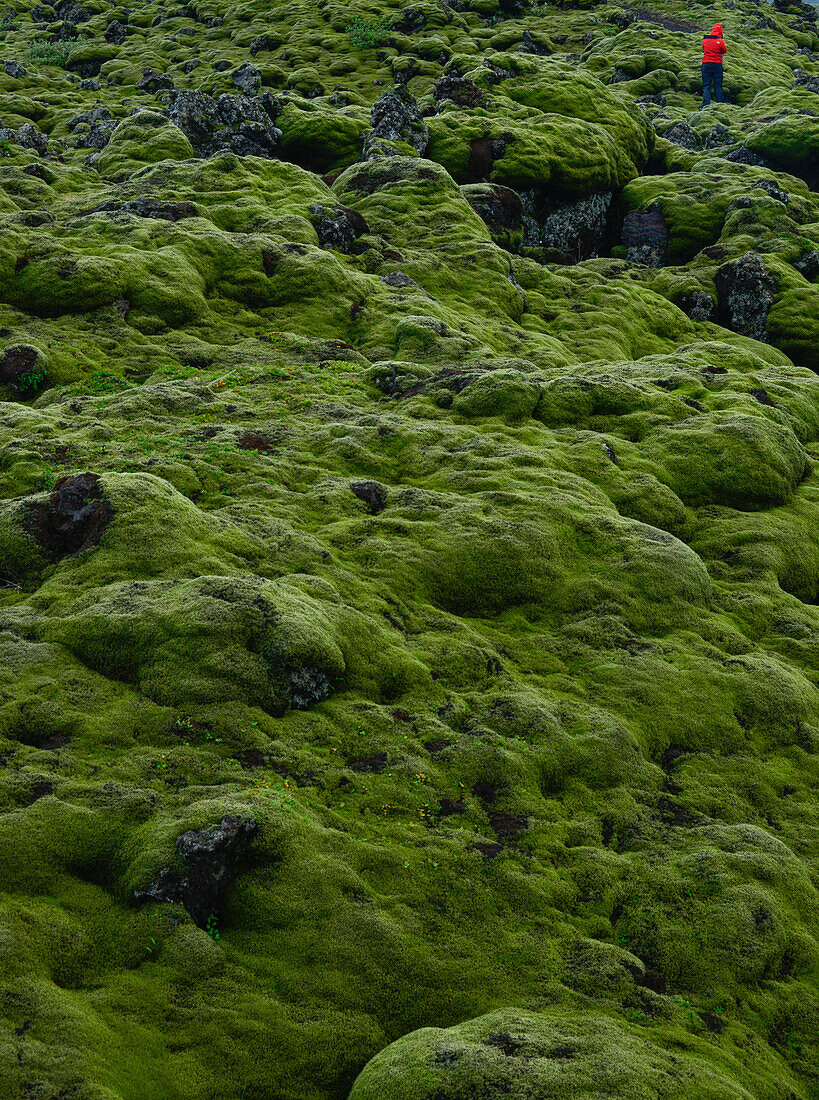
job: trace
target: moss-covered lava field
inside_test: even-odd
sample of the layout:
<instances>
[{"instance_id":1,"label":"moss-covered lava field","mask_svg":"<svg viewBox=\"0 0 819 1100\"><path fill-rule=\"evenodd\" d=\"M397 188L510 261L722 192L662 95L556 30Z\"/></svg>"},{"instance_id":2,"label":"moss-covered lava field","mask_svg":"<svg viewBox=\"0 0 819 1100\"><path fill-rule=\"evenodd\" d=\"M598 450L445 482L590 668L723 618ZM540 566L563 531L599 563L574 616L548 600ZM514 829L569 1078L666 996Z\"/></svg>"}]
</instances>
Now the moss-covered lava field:
<instances>
[{"instance_id":1,"label":"moss-covered lava field","mask_svg":"<svg viewBox=\"0 0 819 1100\"><path fill-rule=\"evenodd\" d=\"M0 20L0 1100L817 1100L819 1093L819 44L816 9L797 0L525 3L515 0L140 2L11 0ZM726 101L700 111L701 38L717 20L726 27Z\"/></svg>"}]
</instances>

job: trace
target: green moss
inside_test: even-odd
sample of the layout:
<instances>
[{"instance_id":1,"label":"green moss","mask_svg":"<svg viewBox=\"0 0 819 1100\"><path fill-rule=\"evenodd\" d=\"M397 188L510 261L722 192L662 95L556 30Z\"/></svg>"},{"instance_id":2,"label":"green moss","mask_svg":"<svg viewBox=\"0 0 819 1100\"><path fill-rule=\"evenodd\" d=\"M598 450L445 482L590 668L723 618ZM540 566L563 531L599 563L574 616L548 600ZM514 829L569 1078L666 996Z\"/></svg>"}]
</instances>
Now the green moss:
<instances>
[{"instance_id":1,"label":"green moss","mask_svg":"<svg viewBox=\"0 0 819 1100\"><path fill-rule=\"evenodd\" d=\"M257 0L126 10L87 0L65 73L25 56L32 43L74 32L19 11L0 37L27 73L1 76L4 126L32 124L50 140L46 155L10 139L0 157L0 785L0 1095L98 1100L345 1100L352 1095L681 1095L806 1100L817 1091L816 892L812 872L819 704L814 683L819 589L819 385L815 369L817 208L809 143L789 149L816 96L793 84L796 61L812 76L819 43L797 12L726 10L728 102L699 112L699 30L708 13L663 0L626 29L612 6L512 10L499 2L265 6ZM163 113L168 95L136 89L147 66L183 90L234 91L233 75L248 61L261 69L264 107L282 131L282 157L200 156ZM252 816L260 828L223 904L215 941L174 902L134 902L168 869L184 872L175 841L228 815ZM776 286L762 343L725 328L714 275L747 251L759 253ZM531 225L489 226L475 212L503 183L524 191L521 210L557 213L556 235L586 234L583 263L545 263ZM397 78L405 78L432 137L422 154L396 137L359 162L372 105ZM660 268L630 262L621 219L658 203L670 237ZM112 521L65 555L53 543L94 508L68 476L98 472ZM388 40L373 49L350 49L349 24L393 20ZM48 369L36 391L14 388L19 347ZM577 197L613 192L606 228L590 227ZM77 118L98 104L111 113L97 129ZM661 136L687 124L693 151ZM115 17L128 30L121 44L104 38ZM732 159L758 145L765 166ZM667 105L635 101L660 89Z\"/></svg>"},{"instance_id":2,"label":"green moss","mask_svg":"<svg viewBox=\"0 0 819 1100\"><path fill-rule=\"evenodd\" d=\"M119 124L95 165L101 176L116 181L124 180L144 165L167 161L185 160L193 157L194 153L189 141L179 129L158 113L148 110L143 110Z\"/></svg>"},{"instance_id":3,"label":"green moss","mask_svg":"<svg viewBox=\"0 0 819 1100\"><path fill-rule=\"evenodd\" d=\"M477 1088L487 1098L508 1094L511 1079L516 1097L527 1097L598 1096L604 1091L611 1096L658 1097L675 1095L681 1059L688 1093L693 1097L747 1098L752 1095L729 1070L721 1072L706 1064L695 1047L673 1057L636 1029L602 1015L590 1021L577 1012L555 1009L539 1014L511 1009L501 1009L449 1029L425 1028L401 1039L377 1056L359 1076L350 1095L351 1100L368 1100L387 1091L398 1100L425 1100L445 1092L456 1100L473 1095Z\"/></svg>"}]
</instances>

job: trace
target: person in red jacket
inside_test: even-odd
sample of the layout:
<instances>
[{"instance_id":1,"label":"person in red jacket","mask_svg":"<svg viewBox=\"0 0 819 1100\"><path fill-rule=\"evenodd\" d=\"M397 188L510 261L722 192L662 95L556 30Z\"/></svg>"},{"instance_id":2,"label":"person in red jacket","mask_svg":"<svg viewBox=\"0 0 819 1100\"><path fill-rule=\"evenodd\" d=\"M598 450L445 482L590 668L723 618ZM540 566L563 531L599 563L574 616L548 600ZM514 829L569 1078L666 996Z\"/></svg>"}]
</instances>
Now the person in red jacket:
<instances>
[{"instance_id":1,"label":"person in red jacket","mask_svg":"<svg viewBox=\"0 0 819 1100\"><path fill-rule=\"evenodd\" d=\"M702 68L703 90L703 107L708 106L711 101L712 83L716 102L723 102L723 55L728 51L723 38L723 27L719 24L715 24L710 35L703 37L703 59Z\"/></svg>"}]
</instances>

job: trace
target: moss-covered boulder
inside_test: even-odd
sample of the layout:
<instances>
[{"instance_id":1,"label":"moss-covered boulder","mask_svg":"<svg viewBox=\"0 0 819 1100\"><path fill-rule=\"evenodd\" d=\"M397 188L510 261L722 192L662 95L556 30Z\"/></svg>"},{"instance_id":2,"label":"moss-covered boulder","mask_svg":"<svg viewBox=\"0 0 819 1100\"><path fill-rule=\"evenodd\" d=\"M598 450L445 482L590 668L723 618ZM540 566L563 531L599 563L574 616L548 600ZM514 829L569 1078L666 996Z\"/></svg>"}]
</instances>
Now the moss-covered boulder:
<instances>
[{"instance_id":1,"label":"moss-covered boulder","mask_svg":"<svg viewBox=\"0 0 819 1100\"><path fill-rule=\"evenodd\" d=\"M444 1096L464 1100L477 1094L489 1100L509 1096L521 1100L571 1096L595 1098L601 1095L649 1098L675 1096L683 1078L688 1096L705 1099L745 1100L753 1095L738 1066L716 1069L699 1057L695 1044L674 1055L655 1045L646 1035L613 1018L557 1008L541 1014L511 1009L502 1009L447 1029L425 1028L401 1038L376 1056L359 1075L350 1094L350 1100L371 1100L386 1093L398 1100L429 1100Z\"/></svg>"}]
</instances>

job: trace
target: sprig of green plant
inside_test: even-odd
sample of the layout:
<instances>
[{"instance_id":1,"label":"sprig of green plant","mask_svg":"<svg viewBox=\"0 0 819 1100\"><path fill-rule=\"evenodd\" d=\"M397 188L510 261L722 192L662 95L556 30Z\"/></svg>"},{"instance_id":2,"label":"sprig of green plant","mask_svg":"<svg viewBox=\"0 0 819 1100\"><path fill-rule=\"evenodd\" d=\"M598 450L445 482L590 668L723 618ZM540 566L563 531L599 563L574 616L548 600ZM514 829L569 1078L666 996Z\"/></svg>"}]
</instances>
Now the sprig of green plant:
<instances>
[{"instance_id":1,"label":"sprig of green plant","mask_svg":"<svg viewBox=\"0 0 819 1100\"><path fill-rule=\"evenodd\" d=\"M25 53L25 57L36 64L50 64L60 67L64 67L71 52L74 44L68 41L51 41L38 38L31 43Z\"/></svg>"},{"instance_id":2,"label":"sprig of green plant","mask_svg":"<svg viewBox=\"0 0 819 1100\"><path fill-rule=\"evenodd\" d=\"M212 940L217 941L219 938L219 933L217 929L217 919L216 915L212 914L208 918L205 930Z\"/></svg>"},{"instance_id":3,"label":"sprig of green plant","mask_svg":"<svg viewBox=\"0 0 819 1100\"><path fill-rule=\"evenodd\" d=\"M40 366L26 373L19 375L14 384L17 389L22 392L36 392L47 379L47 372L44 367Z\"/></svg>"},{"instance_id":4,"label":"sprig of green plant","mask_svg":"<svg viewBox=\"0 0 819 1100\"><path fill-rule=\"evenodd\" d=\"M382 45L386 42L392 28L393 16L387 16L377 21L369 20L363 17L356 17L346 28L351 44L356 47L363 49L369 49Z\"/></svg>"}]
</instances>

